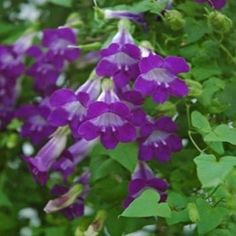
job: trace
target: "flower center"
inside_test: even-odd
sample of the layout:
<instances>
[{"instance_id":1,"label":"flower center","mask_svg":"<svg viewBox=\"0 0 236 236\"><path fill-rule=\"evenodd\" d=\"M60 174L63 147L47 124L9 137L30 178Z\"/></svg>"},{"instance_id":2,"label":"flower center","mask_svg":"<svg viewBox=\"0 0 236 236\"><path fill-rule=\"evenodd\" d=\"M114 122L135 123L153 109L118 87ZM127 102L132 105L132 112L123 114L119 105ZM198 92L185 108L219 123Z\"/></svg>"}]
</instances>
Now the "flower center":
<instances>
[{"instance_id":1,"label":"flower center","mask_svg":"<svg viewBox=\"0 0 236 236\"><path fill-rule=\"evenodd\" d=\"M123 52L118 52L118 53L111 55L105 58L109 61L109 62L117 64L118 66L122 66L126 65L129 66L137 63L137 60L136 60L125 53Z\"/></svg>"},{"instance_id":2,"label":"flower center","mask_svg":"<svg viewBox=\"0 0 236 236\"><path fill-rule=\"evenodd\" d=\"M166 84L167 84L173 81L175 78L169 71L164 68L156 68L151 70L147 73L142 75L142 77L146 80L150 81L154 81L158 83L159 85L163 83Z\"/></svg>"},{"instance_id":3,"label":"flower center","mask_svg":"<svg viewBox=\"0 0 236 236\"><path fill-rule=\"evenodd\" d=\"M157 143L161 143L160 142L165 145L166 145L165 139L171 134L168 134L168 133L161 131L155 131L145 140L144 145L155 145L153 146L158 147L159 144Z\"/></svg>"},{"instance_id":4,"label":"flower center","mask_svg":"<svg viewBox=\"0 0 236 236\"><path fill-rule=\"evenodd\" d=\"M115 130L115 128L123 125L124 124L124 120L119 116L118 115L111 112L106 112L99 116L91 120L91 121L94 125L102 128L106 128L111 127L114 132Z\"/></svg>"}]
</instances>

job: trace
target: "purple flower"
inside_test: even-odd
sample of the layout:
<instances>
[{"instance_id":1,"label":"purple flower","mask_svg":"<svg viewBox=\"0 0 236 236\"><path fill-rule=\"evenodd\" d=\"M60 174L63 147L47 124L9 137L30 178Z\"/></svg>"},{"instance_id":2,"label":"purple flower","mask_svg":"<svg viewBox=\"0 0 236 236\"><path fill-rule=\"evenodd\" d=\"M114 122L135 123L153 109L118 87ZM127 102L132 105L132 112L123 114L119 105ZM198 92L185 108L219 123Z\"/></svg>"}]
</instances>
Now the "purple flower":
<instances>
[{"instance_id":1,"label":"purple flower","mask_svg":"<svg viewBox=\"0 0 236 236\"><path fill-rule=\"evenodd\" d=\"M31 48L33 39L35 37L35 33L31 33L24 35L19 38L13 45L13 51L19 56L23 56L21 57L25 56L26 53L27 55L27 51Z\"/></svg>"},{"instance_id":2,"label":"purple flower","mask_svg":"<svg viewBox=\"0 0 236 236\"><path fill-rule=\"evenodd\" d=\"M144 17L142 13L133 12L125 10L114 10L106 9L103 12L106 20L107 19L125 19L130 20L143 26L146 26L146 21L145 23Z\"/></svg>"},{"instance_id":3,"label":"purple flower","mask_svg":"<svg viewBox=\"0 0 236 236\"><path fill-rule=\"evenodd\" d=\"M146 124L141 127L140 131L141 139L140 137L139 159L141 160L148 161L154 158L161 162L165 162L170 160L170 156L172 152L178 152L182 147L181 139L175 134L177 130L176 124L168 117L162 117L155 121L150 121Z\"/></svg>"},{"instance_id":4,"label":"purple flower","mask_svg":"<svg viewBox=\"0 0 236 236\"><path fill-rule=\"evenodd\" d=\"M38 105L24 105L22 106L17 110L15 115L19 118L23 119L25 121L22 127L21 128L21 135L25 138L30 138L31 141L35 144L39 144L46 139L55 131L55 127L51 126L47 120L48 117L51 111L51 109L43 102L42 102Z\"/></svg>"},{"instance_id":5,"label":"purple flower","mask_svg":"<svg viewBox=\"0 0 236 236\"><path fill-rule=\"evenodd\" d=\"M101 94L98 98L96 102L90 104L87 114L86 121L81 124L78 131L79 135L87 140L93 140L99 136L102 144L108 149L114 149L119 142L129 142L134 140L136 136L136 131L133 125L129 122L130 114L129 108L125 104L121 102L117 95L112 88L103 88L103 92ZM103 83L104 87L113 82L109 80L105 80Z\"/></svg>"},{"instance_id":6,"label":"purple flower","mask_svg":"<svg viewBox=\"0 0 236 236\"><path fill-rule=\"evenodd\" d=\"M194 0L197 1L199 3L207 3L212 7L218 10L224 7L227 1L225 0Z\"/></svg>"},{"instance_id":7,"label":"purple flower","mask_svg":"<svg viewBox=\"0 0 236 236\"><path fill-rule=\"evenodd\" d=\"M75 92L69 89L64 88L58 90L54 92L50 98L50 104L54 109L49 117L49 122L55 126L62 126L67 124L71 124L70 125L75 137L77 132L78 127L84 119L86 115L87 111L87 107L91 101L93 101L99 95L100 89L100 79L94 78L87 81Z\"/></svg>"},{"instance_id":8,"label":"purple flower","mask_svg":"<svg viewBox=\"0 0 236 236\"><path fill-rule=\"evenodd\" d=\"M55 65L44 56L42 56L28 69L27 74L33 77L34 79L34 84L35 90L45 95L51 94L56 88L57 90L57 86L56 84L61 73L61 70L60 70L54 66Z\"/></svg>"},{"instance_id":9,"label":"purple flower","mask_svg":"<svg viewBox=\"0 0 236 236\"><path fill-rule=\"evenodd\" d=\"M163 103L167 100L169 96L176 96L180 97L188 95L188 90L187 86L184 81L183 81L178 78L178 73L189 72L189 67L185 60L181 57L169 56L164 59L159 56L154 54L150 54L149 56L144 58L140 60L139 66L141 74L139 76L136 80L134 85L135 89L141 92L145 96L152 96L153 100L158 103Z\"/></svg>"},{"instance_id":10,"label":"purple flower","mask_svg":"<svg viewBox=\"0 0 236 236\"><path fill-rule=\"evenodd\" d=\"M14 113L14 107L19 91L19 82L18 77L22 74L24 70L24 66L22 62L21 61L21 56L16 54L14 51L12 46L10 46L0 45L0 129L4 129L9 122L10 122L13 117Z\"/></svg>"},{"instance_id":11,"label":"purple flower","mask_svg":"<svg viewBox=\"0 0 236 236\"><path fill-rule=\"evenodd\" d=\"M96 141L88 141L84 139L81 139L71 146L65 151L62 154L58 160L53 164L52 169L54 171L58 171L62 175L64 180L65 180L75 171L77 164L84 160L84 159L87 155L91 149L94 144L95 146Z\"/></svg>"},{"instance_id":12,"label":"purple flower","mask_svg":"<svg viewBox=\"0 0 236 236\"><path fill-rule=\"evenodd\" d=\"M127 85L130 80L134 80L138 76L139 72L138 64L140 57L140 50L135 44L133 39L129 32L123 27L120 27L119 31L114 37L110 45L106 48L101 51L101 59L96 68L96 72L99 76L103 76L112 77L117 87L122 87Z\"/></svg>"},{"instance_id":13,"label":"purple flower","mask_svg":"<svg viewBox=\"0 0 236 236\"><path fill-rule=\"evenodd\" d=\"M67 128L60 128L53 134L51 138L40 150L34 158L30 157L25 157L24 159L27 163L35 179L42 185L46 184L46 183L48 179L48 173L51 168L57 159L62 153L66 146L67 138L67 132L68 132Z\"/></svg>"},{"instance_id":14,"label":"purple flower","mask_svg":"<svg viewBox=\"0 0 236 236\"><path fill-rule=\"evenodd\" d=\"M22 74L24 70L24 66L22 62L21 61L21 57L18 57L18 53L17 55L13 50L13 47L11 46L0 45L0 71L3 71L5 75L4 76L17 78L18 77Z\"/></svg>"},{"instance_id":15,"label":"purple flower","mask_svg":"<svg viewBox=\"0 0 236 236\"><path fill-rule=\"evenodd\" d=\"M49 201L46 206L45 205L44 211L48 213L59 211L61 211L67 218L71 220L78 217L82 216L84 213L84 202L86 197L87 197L89 190L89 183L90 173L87 171L82 174L82 175L78 181L69 189L68 187L57 185L53 187L52 191L51 191L53 195L57 196L58 198Z\"/></svg>"},{"instance_id":16,"label":"purple flower","mask_svg":"<svg viewBox=\"0 0 236 236\"><path fill-rule=\"evenodd\" d=\"M164 180L155 176L152 171L148 166L148 165L143 162L139 162L132 176L132 178L129 184L128 189L128 195L124 202L124 207L127 208L131 202L137 198L145 189L150 188L155 189L160 195L160 202L166 201L167 195L165 191L168 189L168 183Z\"/></svg>"},{"instance_id":17,"label":"purple flower","mask_svg":"<svg viewBox=\"0 0 236 236\"><path fill-rule=\"evenodd\" d=\"M79 56L81 51L77 48L76 48L72 46L76 46L77 42L75 31L73 29L66 27L60 27L62 28L52 29L45 29L43 32L42 45L47 48L48 48L47 57L50 61L52 61L57 68L62 68L64 64L64 61L74 62Z\"/></svg>"}]
</instances>

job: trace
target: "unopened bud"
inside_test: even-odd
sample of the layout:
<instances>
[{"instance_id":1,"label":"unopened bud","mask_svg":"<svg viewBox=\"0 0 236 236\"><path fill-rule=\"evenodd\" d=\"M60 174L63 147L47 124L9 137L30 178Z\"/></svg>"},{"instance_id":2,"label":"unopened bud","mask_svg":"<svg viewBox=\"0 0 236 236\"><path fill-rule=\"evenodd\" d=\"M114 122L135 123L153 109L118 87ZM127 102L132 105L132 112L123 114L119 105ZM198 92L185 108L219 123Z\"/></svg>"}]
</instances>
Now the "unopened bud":
<instances>
[{"instance_id":1,"label":"unopened bud","mask_svg":"<svg viewBox=\"0 0 236 236\"><path fill-rule=\"evenodd\" d=\"M221 33L225 33L229 32L233 25L232 20L230 18L223 14L217 11L213 11L215 12L211 12L208 16L208 21L209 25L213 28L213 30Z\"/></svg>"},{"instance_id":2,"label":"unopened bud","mask_svg":"<svg viewBox=\"0 0 236 236\"><path fill-rule=\"evenodd\" d=\"M165 23L170 26L171 29L175 31L177 31L183 28L185 24L185 19L184 19L182 14L179 11L175 10L170 10L166 12L165 17Z\"/></svg>"},{"instance_id":3,"label":"unopened bud","mask_svg":"<svg viewBox=\"0 0 236 236\"><path fill-rule=\"evenodd\" d=\"M202 85L198 82L193 80L187 79L186 82L188 86L189 90L189 94L187 95L191 96L196 97L201 95L202 93Z\"/></svg>"}]
</instances>

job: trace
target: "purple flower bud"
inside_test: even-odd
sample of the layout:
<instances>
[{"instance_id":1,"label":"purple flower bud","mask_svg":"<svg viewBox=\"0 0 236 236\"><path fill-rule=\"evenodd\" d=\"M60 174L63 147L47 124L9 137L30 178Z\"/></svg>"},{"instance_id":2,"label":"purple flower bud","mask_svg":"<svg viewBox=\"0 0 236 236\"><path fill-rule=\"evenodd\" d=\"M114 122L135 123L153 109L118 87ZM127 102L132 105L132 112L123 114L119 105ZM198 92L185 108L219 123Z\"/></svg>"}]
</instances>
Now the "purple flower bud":
<instances>
[{"instance_id":1,"label":"purple flower bud","mask_svg":"<svg viewBox=\"0 0 236 236\"><path fill-rule=\"evenodd\" d=\"M144 17L142 13L133 12L124 10L114 10L106 9L103 11L105 19L125 19L130 20L134 22L143 26L147 25L146 24Z\"/></svg>"},{"instance_id":2,"label":"purple flower bud","mask_svg":"<svg viewBox=\"0 0 236 236\"><path fill-rule=\"evenodd\" d=\"M46 206L45 205L44 211L48 213L59 211L61 211L67 218L71 220L74 218L82 216L84 213L84 201L87 196L89 189L89 183L90 173L86 170L81 176L79 180L70 188L58 185L54 186L51 192L52 192L53 195L58 196L58 198L49 201Z\"/></svg>"},{"instance_id":3,"label":"purple flower bud","mask_svg":"<svg viewBox=\"0 0 236 236\"><path fill-rule=\"evenodd\" d=\"M53 165L52 169L61 173L65 181L72 173L73 173L78 163L79 163L84 160L84 159L87 155L96 142L96 140L88 141L84 139L81 139L71 146L65 151L64 151L60 157Z\"/></svg>"},{"instance_id":4,"label":"purple flower bud","mask_svg":"<svg viewBox=\"0 0 236 236\"><path fill-rule=\"evenodd\" d=\"M124 202L124 207L127 208L131 202L137 198L145 189L150 188L155 189L160 195L160 202L162 202L166 200L167 195L165 191L166 191L168 187L168 183L166 181L159 178L154 175L152 171L148 166L148 165L143 162L139 162L132 176L132 178L129 184L128 189L128 195Z\"/></svg>"},{"instance_id":5,"label":"purple flower bud","mask_svg":"<svg viewBox=\"0 0 236 236\"><path fill-rule=\"evenodd\" d=\"M199 3L207 3L212 7L218 10L224 7L227 1L225 0L194 0L197 1Z\"/></svg>"},{"instance_id":6,"label":"purple flower bud","mask_svg":"<svg viewBox=\"0 0 236 236\"><path fill-rule=\"evenodd\" d=\"M119 31L114 37L110 45L106 48L101 51L101 59L96 68L96 73L100 76L112 77L117 87L123 87L128 84L129 80L134 80L139 74L138 62L140 58L140 50L135 44L133 39L129 32L123 27L120 27Z\"/></svg>"},{"instance_id":7,"label":"purple flower bud","mask_svg":"<svg viewBox=\"0 0 236 236\"><path fill-rule=\"evenodd\" d=\"M139 66L141 74L139 76L136 80L134 85L135 89L141 92L145 96L151 96L155 102L159 103L163 103L167 100L169 96L176 96L180 97L188 95L188 90L187 86L184 81L183 81L178 78L178 73L189 72L189 66L183 58L174 56L169 56L164 59L158 55L152 54L148 54L150 55L140 60Z\"/></svg>"},{"instance_id":8,"label":"purple flower bud","mask_svg":"<svg viewBox=\"0 0 236 236\"><path fill-rule=\"evenodd\" d=\"M100 136L101 143L108 149L114 149L119 142L129 142L134 140L136 136L136 131L132 124L129 122L130 114L129 108L123 103L122 103L113 89L111 80L105 80L103 84L104 86L103 91L98 98L96 102L90 104L87 114L86 121L81 124L78 131L79 135L87 140L92 140Z\"/></svg>"},{"instance_id":9,"label":"purple flower bud","mask_svg":"<svg viewBox=\"0 0 236 236\"><path fill-rule=\"evenodd\" d=\"M57 158L61 155L66 146L67 138L67 133L68 131L66 127L65 128L61 128L56 131L52 136L52 137L40 150L34 158L30 157L26 157L23 159L27 162L30 169L34 177L39 183L43 185L47 183L48 177L48 173L52 166L55 162Z\"/></svg>"},{"instance_id":10,"label":"purple flower bud","mask_svg":"<svg viewBox=\"0 0 236 236\"><path fill-rule=\"evenodd\" d=\"M179 151L182 147L181 139L175 134L177 130L176 124L168 117L162 117L155 121L150 121L141 127L140 131L141 139L140 137L139 159L141 160L148 161L154 158L160 162L164 162L169 161L171 153Z\"/></svg>"}]
</instances>

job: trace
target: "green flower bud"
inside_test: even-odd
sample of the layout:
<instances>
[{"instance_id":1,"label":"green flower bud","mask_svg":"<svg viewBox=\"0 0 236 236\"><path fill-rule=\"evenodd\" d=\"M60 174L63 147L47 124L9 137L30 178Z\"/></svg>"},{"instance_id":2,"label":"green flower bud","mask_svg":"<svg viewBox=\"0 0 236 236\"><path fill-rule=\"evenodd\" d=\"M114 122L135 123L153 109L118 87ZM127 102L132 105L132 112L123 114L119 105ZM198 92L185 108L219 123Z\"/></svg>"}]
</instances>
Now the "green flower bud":
<instances>
[{"instance_id":1,"label":"green flower bud","mask_svg":"<svg viewBox=\"0 0 236 236\"><path fill-rule=\"evenodd\" d=\"M186 78L186 82L187 84L189 89L189 93L188 95L190 96L197 97L201 95L202 93L202 85L198 82L193 80L187 79Z\"/></svg>"},{"instance_id":2,"label":"green flower bud","mask_svg":"<svg viewBox=\"0 0 236 236\"><path fill-rule=\"evenodd\" d=\"M195 203L188 203L187 208L189 217L191 221L195 223L199 221L200 220L200 216L196 205Z\"/></svg>"},{"instance_id":3,"label":"green flower bud","mask_svg":"<svg viewBox=\"0 0 236 236\"><path fill-rule=\"evenodd\" d=\"M226 33L229 32L233 25L232 20L230 18L223 14L217 11L213 11L215 12L211 12L208 16L208 21L209 25L213 28L214 31L222 33Z\"/></svg>"},{"instance_id":4,"label":"green flower bud","mask_svg":"<svg viewBox=\"0 0 236 236\"><path fill-rule=\"evenodd\" d=\"M179 11L175 10L170 10L166 12L165 17L165 23L170 26L171 29L175 31L181 30L184 27L185 23L185 19L184 19L182 14Z\"/></svg>"},{"instance_id":5,"label":"green flower bud","mask_svg":"<svg viewBox=\"0 0 236 236\"><path fill-rule=\"evenodd\" d=\"M77 13L73 13L71 14L70 14L66 21L66 24L65 25L69 27L78 27L84 24L82 23L84 22L82 22L79 14Z\"/></svg>"}]
</instances>

